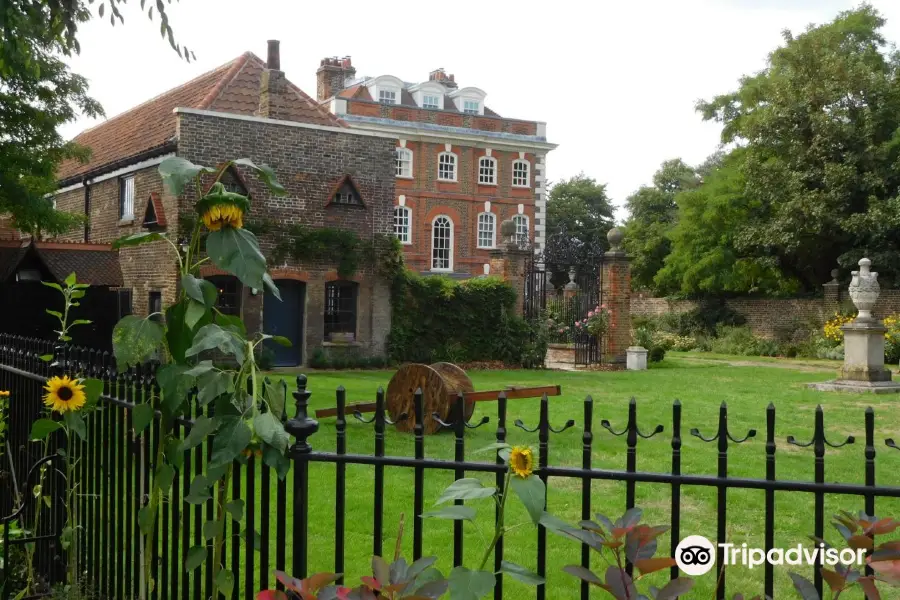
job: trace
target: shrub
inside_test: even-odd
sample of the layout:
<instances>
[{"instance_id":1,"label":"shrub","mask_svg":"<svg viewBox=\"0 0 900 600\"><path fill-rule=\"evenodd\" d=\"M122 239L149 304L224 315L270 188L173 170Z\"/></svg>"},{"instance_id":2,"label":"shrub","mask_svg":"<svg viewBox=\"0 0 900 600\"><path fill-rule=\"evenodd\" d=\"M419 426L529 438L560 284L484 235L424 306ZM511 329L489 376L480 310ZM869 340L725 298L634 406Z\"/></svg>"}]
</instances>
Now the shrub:
<instances>
[{"instance_id":1,"label":"shrub","mask_svg":"<svg viewBox=\"0 0 900 600\"><path fill-rule=\"evenodd\" d=\"M824 323L822 330L824 339L831 342L832 346L836 346L843 342L843 332L840 328L854 319L854 316L840 313L837 313Z\"/></svg>"},{"instance_id":2,"label":"shrub","mask_svg":"<svg viewBox=\"0 0 900 600\"><path fill-rule=\"evenodd\" d=\"M459 282L443 276L422 276L406 270L395 278L392 291L393 318L388 340L388 351L391 359L398 362L432 362L442 360L453 362L468 362L498 360L510 364L533 364L534 356L546 348L546 324L528 323L515 311L516 291L499 277L480 277Z\"/></svg>"},{"instance_id":3,"label":"shrub","mask_svg":"<svg viewBox=\"0 0 900 600\"><path fill-rule=\"evenodd\" d=\"M897 364L900 359L900 315L892 314L884 319L884 324L888 330L885 334L885 362L889 364Z\"/></svg>"},{"instance_id":4,"label":"shrub","mask_svg":"<svg viewBox=\"0 0 900 600\"><path fill-rule=\"evenodd\" d=\"M653 345L657 345L662 346L665 350L688 351L695 349L697 345L695 337L677 335L669 332L657 331L652 335Z\"/></svg>"},{"instance_id":5,"label":"shrub","mask_svg":"<svg viewBox=\"0 0 900 600\"><path fill-rule=\"evenodd\" d=\"M780 347L777 341L764 338L756 337L748 327L737 327L720 325L717 329L717 336L709 342L712 351L718 353L750 356L754 355L763 356L777 356L781 354Z\"/></svg>"},{"instance_id":6,"label":"shrub","mask_svg":"<svg viewBox=\"0 0 900 600\"><path fill-rule=\"evenodd\" d=\"M648 358L649 362L654 363L660 362L665 358L666 351L663 347L659 346L653 346L648 352Z\"/></svg>"},{"instance_id":7,"label":"shrub","mask_svg":"<svg viewBox=\"0 0 900 600\"><path fill-rule=\"evenodd\" d=\"M260 345L261 350L258 351L257 362L259 368L266 371L274 369L275 357L275 351L265 345Z\"/></svg>"}]
</instances>

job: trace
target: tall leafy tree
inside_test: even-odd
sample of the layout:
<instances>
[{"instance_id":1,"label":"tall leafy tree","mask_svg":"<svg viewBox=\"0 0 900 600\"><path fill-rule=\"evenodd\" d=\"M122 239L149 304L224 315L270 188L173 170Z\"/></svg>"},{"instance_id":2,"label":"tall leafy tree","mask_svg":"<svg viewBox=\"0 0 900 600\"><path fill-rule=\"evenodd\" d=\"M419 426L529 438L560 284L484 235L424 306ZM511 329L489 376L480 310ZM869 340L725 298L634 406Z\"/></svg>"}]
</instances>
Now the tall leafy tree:
<instances>
[{"instance_id":1,"label":"tall leafy tree","mask_svg":"<svg viewBox=\"0 0 900 600\"><path fill-rule=\"evenodd\" d=\"M770 294L791 293L797 290L797 280L785 279L775 258L764 256L742 256L736 249L736 238L742 233L742 227L753 215L756 205L744 192L747 184L743 168L747 153L747 149L736 149L723 158L720 165L709 171L702 186L683 191L675 197L677 204L677 222L667 234L672 243L671 252L664 258L664 265L653 277L653 288L665 294L716 296L721 294L754 292Z\"/></svg>"},{"instance_id":2,"label":"tall leafy tree","mask_svg":"<svg viewBox=\"0 0 900 600\"><path fill-rule=\"evenodd\" d=\"M70 71L63 59L80 50L77 38L78 26L93 17L89 7L93 0L3 0L0 4L0 30L3 36L0 42L0 215L11 215L13 225L21 231L40 237L42 233L57 234L70 229L78 219L54 209L47 196L56 189L55 173L59 163L68 158L84 158L88 152L64 140L58 133L58 127L82 115L94 117L103 115L102 107L88 95L88 81ZM156 2L157 14L161 22L161 33L182 56L189 59L192 55L189 50L176 44L162 2ZM126 0L105 0L98 4L97 15L101 18L108 14L112 23L125 21L117 7Z\"/></svg>"},{"instance_id":3,"label":"tall leafy tree","mask_svg":"<svg viewBox=\"0 0 900 600\"><path fill-rule=\"evenodd\" d=\"M633 287L654 290L654 276L663 266L664 260L671 250L671 242L667 235L675 222L677 213L675 197L681 191L698 187L700 180L697 172L680 159L673 159L664 162L653 176L653 186L643 186L626 199L626 207L629 212L629 218L625 225L625 247L632 260L631 267Z\"/></svg>"},{"instance_id":4,"label":"tall leafy tree","mask_svg":"<svg viewBox=\"0 0 900 600\"><path fill-rule=\"evenodd\" d=\"M879 33L885 21L871 6L863 5L859 9L840 13L834 21L797 35L784 31L784 45L771 53L766 70L743 78L737 91L697 104L705 119L723 123L722 142L742 146L744 151L731 157L725 170L738 169L745 185L740 191L743 219L704 219L696 224L682 223L673 244L699 248L697 241L714 234L728 240L737 259L767 264L780 273L779 279L788 288L817 289L837 263L850 267L864 252L878 257L879 272L896 279L900 262L900 232L897 213L900 202L900 56ZM758 278L732 274L718 278L723 290L752 291ZM709 279L689 279L679 287L695 291L713 285ZM692 201L705 196L714 206L722 204L704 189ZM674 276L675 265L688 266L673 258L664 280ZM701 231L701 227L727 227L734 230Z\"/></svg>"},{"instance_id":5,"label":"tall leafy tree","mask_svg":"<svg viewBox=\"0 0 900 600\"><path fill-rule=\"evenodd\" d=\"M571 178L554 184L549 191L547 209L547 247L545 253L545 262L557 268L565 268L571 265L582 265L591 264L608 246L606 235L613 225L613 208L606 193L606 185L598 182L582 173Z\"/></svg>"}]
</instances>

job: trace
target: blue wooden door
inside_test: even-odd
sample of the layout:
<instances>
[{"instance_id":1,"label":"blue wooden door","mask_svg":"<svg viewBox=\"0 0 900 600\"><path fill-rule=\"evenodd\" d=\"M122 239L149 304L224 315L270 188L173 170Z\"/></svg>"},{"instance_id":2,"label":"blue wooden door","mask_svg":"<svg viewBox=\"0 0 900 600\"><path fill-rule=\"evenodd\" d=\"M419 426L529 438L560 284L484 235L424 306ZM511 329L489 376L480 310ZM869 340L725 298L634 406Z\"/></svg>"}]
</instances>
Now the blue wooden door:
<instances>
[{"instance_id":1,"label":"blue wooden door","mask_svg":"<svg viewBox=\"0 0 900 600\"><path fill-rule=\"evenodd\" d=\"M281 302L266 289L264 300L263 311L263 330L266 334L287 337L292 343L292 347L285 347L270 340L264 343L275 352L275 366L295 366L302 363L302 346L303 312L305 301L305 284L291 280L279 280L275 282L281 293Z\"/></svg>"}]
</instances>

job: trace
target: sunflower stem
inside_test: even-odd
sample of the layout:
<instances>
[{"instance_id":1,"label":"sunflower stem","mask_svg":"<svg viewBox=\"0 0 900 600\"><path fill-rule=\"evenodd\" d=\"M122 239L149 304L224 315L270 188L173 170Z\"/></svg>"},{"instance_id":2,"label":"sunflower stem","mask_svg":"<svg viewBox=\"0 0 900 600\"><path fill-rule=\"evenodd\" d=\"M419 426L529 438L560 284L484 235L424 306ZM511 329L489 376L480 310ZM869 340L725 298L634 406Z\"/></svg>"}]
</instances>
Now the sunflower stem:
<instances>
[{"instance_id":1,"label":"sunflower stem","mask_svg":"<svg viewBox=\"0 0 900 600\"><path fill-rule=\"evenodd\" d=\"M485 552L478 570L482 572L490 557L490 555L503 535L504 529L505 506L508 495L509 486L512 474L512 468L511 465L508 469L502 494L494 536L490 544Z\"/></svg>"},{"instance_id":2,"label":"sunflower stem","mask_svg":"<svg viewBox=\"0 0 900 600\"><path fill-rule=\"evenodd\" d=\"M161 441L168 436L168 428L163 420L160 430L160 437L157 441L156 457L153 464L152 489L150 500L147 508L150 515L150 524L148 533L144 537L143 568L143 575L141 585L141 599L147 600L150 596L152 576L152 551L155 538L155 528L161 491L156 482L155 471L158 465L162 463L164 454L164 445ZM149 435L149 431L145 434Z\"/></svg>"},{"instance_id":3,"label":"sunflower stem","mask_svg":"<svg viewBox=\"0 0 900 600\"><path fill-rule=\"evenodd\" d=\"M230 463L222 480L220 480L217 491L217 518L219 525L213 549L213 584L212 597L214 600L219 598L218 585L218 576L223 567L222 564L222 553L224 545L225 531L226 524L225 521L225 506L228 501L229 485L231 479L233 466Z\"/></svg>"}]
</instances>

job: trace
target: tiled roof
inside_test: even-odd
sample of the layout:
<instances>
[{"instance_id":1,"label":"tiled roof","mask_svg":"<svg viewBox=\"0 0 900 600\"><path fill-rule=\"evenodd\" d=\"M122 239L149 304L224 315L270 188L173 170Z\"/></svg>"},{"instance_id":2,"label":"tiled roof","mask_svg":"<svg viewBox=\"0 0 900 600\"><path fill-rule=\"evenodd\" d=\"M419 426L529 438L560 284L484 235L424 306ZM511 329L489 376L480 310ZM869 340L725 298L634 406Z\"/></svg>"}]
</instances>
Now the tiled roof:
<instances>
[{"instance_id":1,"label":"tiled roof","mask_svg":"<svg viewBox=\"0 0 900 600\"><path fill-rule=\"evenodd\" d=\"M4 282L14 273L16 268L28 250L28 245L18 241L0 241L0 282Z\"/></svg>"},{"instance_id":2,"label":"tiled roof","mask_svg":"<svg viewBox=\"0 0 900 600\"><path fill-rule=\"evenodd\" d=\"M27 239L12 241L0 241L0 282L5 281L14 273L25 256L33 251L50 272L57 282L62 282L70 273L75 272L79 281L97 286L122 286L123 282L118 253L108 245L52 242L36 242Z\"/></svg>"},{"instance_id":3,"label":"tiled roof","mask_svg":"<svg viewBox=\"0 0 900 600\"><path fill-rule=\"evenodd\" d=\"M97 286L123 286L123 281L118 252L111 249L110 245L44 242L34 242L34 246L39 256L57 281L63 281L72 271L76 273L79 281Z\"/></svg>"},{"instance_id":4,"label":"tiled roof","mask_svg":"<svg viewBox=\"0 0 900 600\"><path fill-rule=\"evenodd\" d=\"M85 164L72 160L62 163L57 174L59 181L78 176L105 165L133 157L171 142L175 138L176 116L173 112L176 107L201 109L253 116L258 111L261 79L266 63L250 51L235 59L184 84L79 134L73 141L92 150L91 159ZM296 102L289 107L290 120L308 123L341 127L345 125L289 81L288 87L296 97Z\"/></svg>"}]
</instances>

